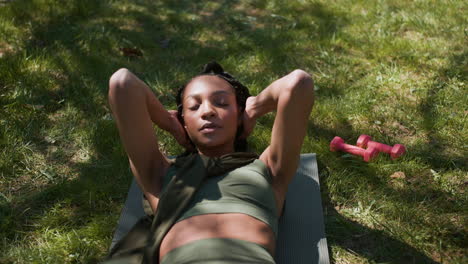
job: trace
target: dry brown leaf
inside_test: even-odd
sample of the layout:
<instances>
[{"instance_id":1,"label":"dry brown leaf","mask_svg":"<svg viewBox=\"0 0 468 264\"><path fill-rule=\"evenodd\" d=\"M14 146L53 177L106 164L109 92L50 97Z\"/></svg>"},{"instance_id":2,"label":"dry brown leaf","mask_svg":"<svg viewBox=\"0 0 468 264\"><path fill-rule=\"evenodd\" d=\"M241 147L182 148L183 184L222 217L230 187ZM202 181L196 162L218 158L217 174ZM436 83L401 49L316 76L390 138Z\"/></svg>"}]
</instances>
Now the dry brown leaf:
<instances>
[{"instance_id":1,"label":"dry brown leaf","mask_svg":"<svg viewBox=\"0 0 468 264\"><path fill-rule=\"evenodd\" d=\"M143 52L142 54L141 50L133 48L120 48L120 50L124 56L131 57L139 57L143 56Z\"/></svg>"},{"instance_id":2,"label":"dry brown leaf","mask_svg":"<svg viewBox=\"0 0 468 264\"><path fill-rule=\"evenodd\" d=\"M396 172L389 176L392 178L402 179L406 178L406 176L404 172L399 171L397 172Z\"/></svg>"}]
</instances>

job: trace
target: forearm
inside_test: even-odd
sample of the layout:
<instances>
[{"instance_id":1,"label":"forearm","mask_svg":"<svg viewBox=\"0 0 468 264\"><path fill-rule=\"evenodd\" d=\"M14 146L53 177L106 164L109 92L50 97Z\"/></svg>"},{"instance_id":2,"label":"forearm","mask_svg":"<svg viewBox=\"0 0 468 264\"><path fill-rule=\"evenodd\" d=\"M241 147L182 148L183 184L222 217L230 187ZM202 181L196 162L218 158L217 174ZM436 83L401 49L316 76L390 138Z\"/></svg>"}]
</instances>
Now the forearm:
<instances>
[{"instance_id":1,"label":"forearm","mask_svg":"<svg viewBox=\"0 0 468 264\"><path fill-rule=\"evenodd\" d=\"M311 81L311 78L298 78L298 75L306 75L306 73L299 71L294 71L289 74L277 80L276 80L267 87L251 101L246 110L249 117L256 119L267 113L278 110L280 102L297 104L306 103L306 104L313 103L313 91L301 89L303 86L297 84L298 81Z\"/></svg>"},{"instance_id":2,"label":"forearm","mask_svg":"<svg viewBox=\"0 0 468 264\"><path fill-rule=\"evenodd\" d=\"M171 118L168 112L159 100L147 85L135 75L129 71L125 71L122 78L125 80L125 86L128 88L126 92L134 94L132 96L138 95L137 96L141 97L141 101L145 106L150 117L151 121L159 127L166 130L171 127Z\"/></svg>"},{"instance_id":3,"label":"forearm","mask_svg":"<svg viewBox=\"0 0 468 264\"><path fill-rule=\"evenodd\" d=\"M164 129L168 127L170 123L170 117L169 113L164 107L159 100L154 94L148 87L145 87L146 99L146 107L148 108L148 112L151 118L151 121L159 127Z\"/></svg>"},{"instance_id":4,"label":"forearm","mask_svg":"<svg viewBox=\"0 0 468 264\"><path fill-rule=\"evenodd\" d=\"M256 119L264 115L277 109L277 104L279 96L279 89L280 85L277 80L266 88L259 94L247 102L246 111L247 115L252 119Z\"/></svg>"},{"instance_id":5,"label":"forearm","mask_svg":"<svg viewBox=\"0 0 468 264\"><path fill-rule=\"evenodd\" d=\"M141 90L143 94L145 99L144 101L146 105L147 110L153 123L159 127L164 129L168 127L170 123L170 115L163 105L151 90L144 82L137 78L134 83L135 87Z\"/></svg>"}]
</instances>

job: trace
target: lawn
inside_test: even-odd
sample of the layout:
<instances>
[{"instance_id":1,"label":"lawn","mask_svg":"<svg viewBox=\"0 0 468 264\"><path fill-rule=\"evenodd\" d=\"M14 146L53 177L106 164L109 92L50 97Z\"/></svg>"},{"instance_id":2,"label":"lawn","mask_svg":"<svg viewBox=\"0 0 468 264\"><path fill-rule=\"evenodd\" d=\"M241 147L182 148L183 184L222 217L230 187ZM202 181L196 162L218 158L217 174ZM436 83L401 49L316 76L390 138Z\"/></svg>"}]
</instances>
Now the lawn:
<instances>
[{"instance_id":1,"label":"lawn","mask_svg":"<svg viewBox=\"0 0 468 264\"><path fill-rule=\"evenodd\" d=\"M317 152L328 244L332 263L468 263L468 195L465 190L468 184L468 131L466 127L468 111L467 67L468 5L466 1L338 0L329 1L281 0L210 1L90 0L1 0L0 5L0 263L97 263L106 255L132 176L107 101L108 78L119 68L128 68L148 84L166 107L175 109L175 90L199 71L204 63L215 60L246 84L254 96L274 80L298 68L311 73L315 81L316 99L302 153ZM406 155L394 161L384 154L368 164L358 157L329 151L329 142L337 135L354 145L360 134L369 134L377 141L392 145L398 143L407 146ZM249 142L254 150L261 151L269 142L273 115L261 117ZM177 154L181 149L170 136L155 128L160 137L160 147L168 154Z\"/></svg>"}]
</instances>

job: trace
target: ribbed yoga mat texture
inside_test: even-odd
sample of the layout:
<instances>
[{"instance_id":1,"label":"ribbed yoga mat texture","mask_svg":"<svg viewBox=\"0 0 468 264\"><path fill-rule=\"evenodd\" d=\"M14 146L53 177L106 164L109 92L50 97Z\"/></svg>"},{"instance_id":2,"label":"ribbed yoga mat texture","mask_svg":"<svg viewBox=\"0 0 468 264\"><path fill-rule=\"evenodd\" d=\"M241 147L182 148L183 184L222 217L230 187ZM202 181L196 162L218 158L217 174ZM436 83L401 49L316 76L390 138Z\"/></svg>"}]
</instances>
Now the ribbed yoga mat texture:
<instances>
[{"instance_id":1,"label":"ribbed yoga mat texture","mask_svg":"<svg viewBox=\"0 0 468 264\"><path fill-rule=\"evenodd\" d=\"M327 243L325 233L319 183L318 171L315 153L309 153L307 154L301 154L300 165L293 180L290 185L287 194L283 216L280 218L278 239L275 258L278 264L329 264L329 257ZM135 181L133 181L128 194L127 199L121 214L119 222L112 241L111 248L121 239L144 214L141 202L142 193Z\"/></svg>"}]
</instances>

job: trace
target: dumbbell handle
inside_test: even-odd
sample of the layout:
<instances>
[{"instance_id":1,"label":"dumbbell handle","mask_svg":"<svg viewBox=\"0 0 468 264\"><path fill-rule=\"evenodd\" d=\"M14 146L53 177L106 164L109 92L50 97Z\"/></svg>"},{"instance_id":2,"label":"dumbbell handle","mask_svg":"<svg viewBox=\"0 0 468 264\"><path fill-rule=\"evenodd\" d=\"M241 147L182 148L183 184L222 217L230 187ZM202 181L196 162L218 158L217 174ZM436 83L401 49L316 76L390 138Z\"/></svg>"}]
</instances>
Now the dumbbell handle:
<instances>
[{"instance_id":1,"label":"dumbbell handle","mask_svg":"<svg viewBox=\"0 0 468 264\"><path fill-rule=\"evenodd\" d=\"M378 142L373 141L369 141L367 144L367 148L375 148L380 151L383 152L387 153L391 153L393 146L391 146Z\"/></svg>"},{"instance_id":2,"label":"dumbbell handle","mask_svg":"<svg viewBox=\"0 0 468 264\"><path fill-rule=\"evenodd\" d=\"M365 149L360 148L356 146L344 143L343 143L339 149L339 150L350 153L356 155L364 156Z\"/></svg>"},{"instance_id":3,"label":"dumbbell handle","mask_svg":"<svg viewBox=\"0 0 468 264\"><path fill-rule=\"evenodd\" d=\"M357 142L357 146L358 146L362 148L373 148L377 150L378 151L387 153L391 155L392 159L395 159L401 156L406 152L406 148L403 145L399 144L395 144L394 146L390 146L379 142L373 141L372 141L370 136L366 135L362 135L358 138Z\"/></svg>"},{"instance_id":4,"label":"dumbbell handle","mask_svg":"<svg viewBox=\"0 0 468 264\"><path fill-rule=\"evenodd\" d=\"M337 136L331 141L330 146L330 150L333 151L342 151L346 152L363 157L364 161L368 162L369 161L378 154L378 151L372 148L369 148L365 149L352 145L344 143L343 139Z\"/></svg>"}]
</instances>

